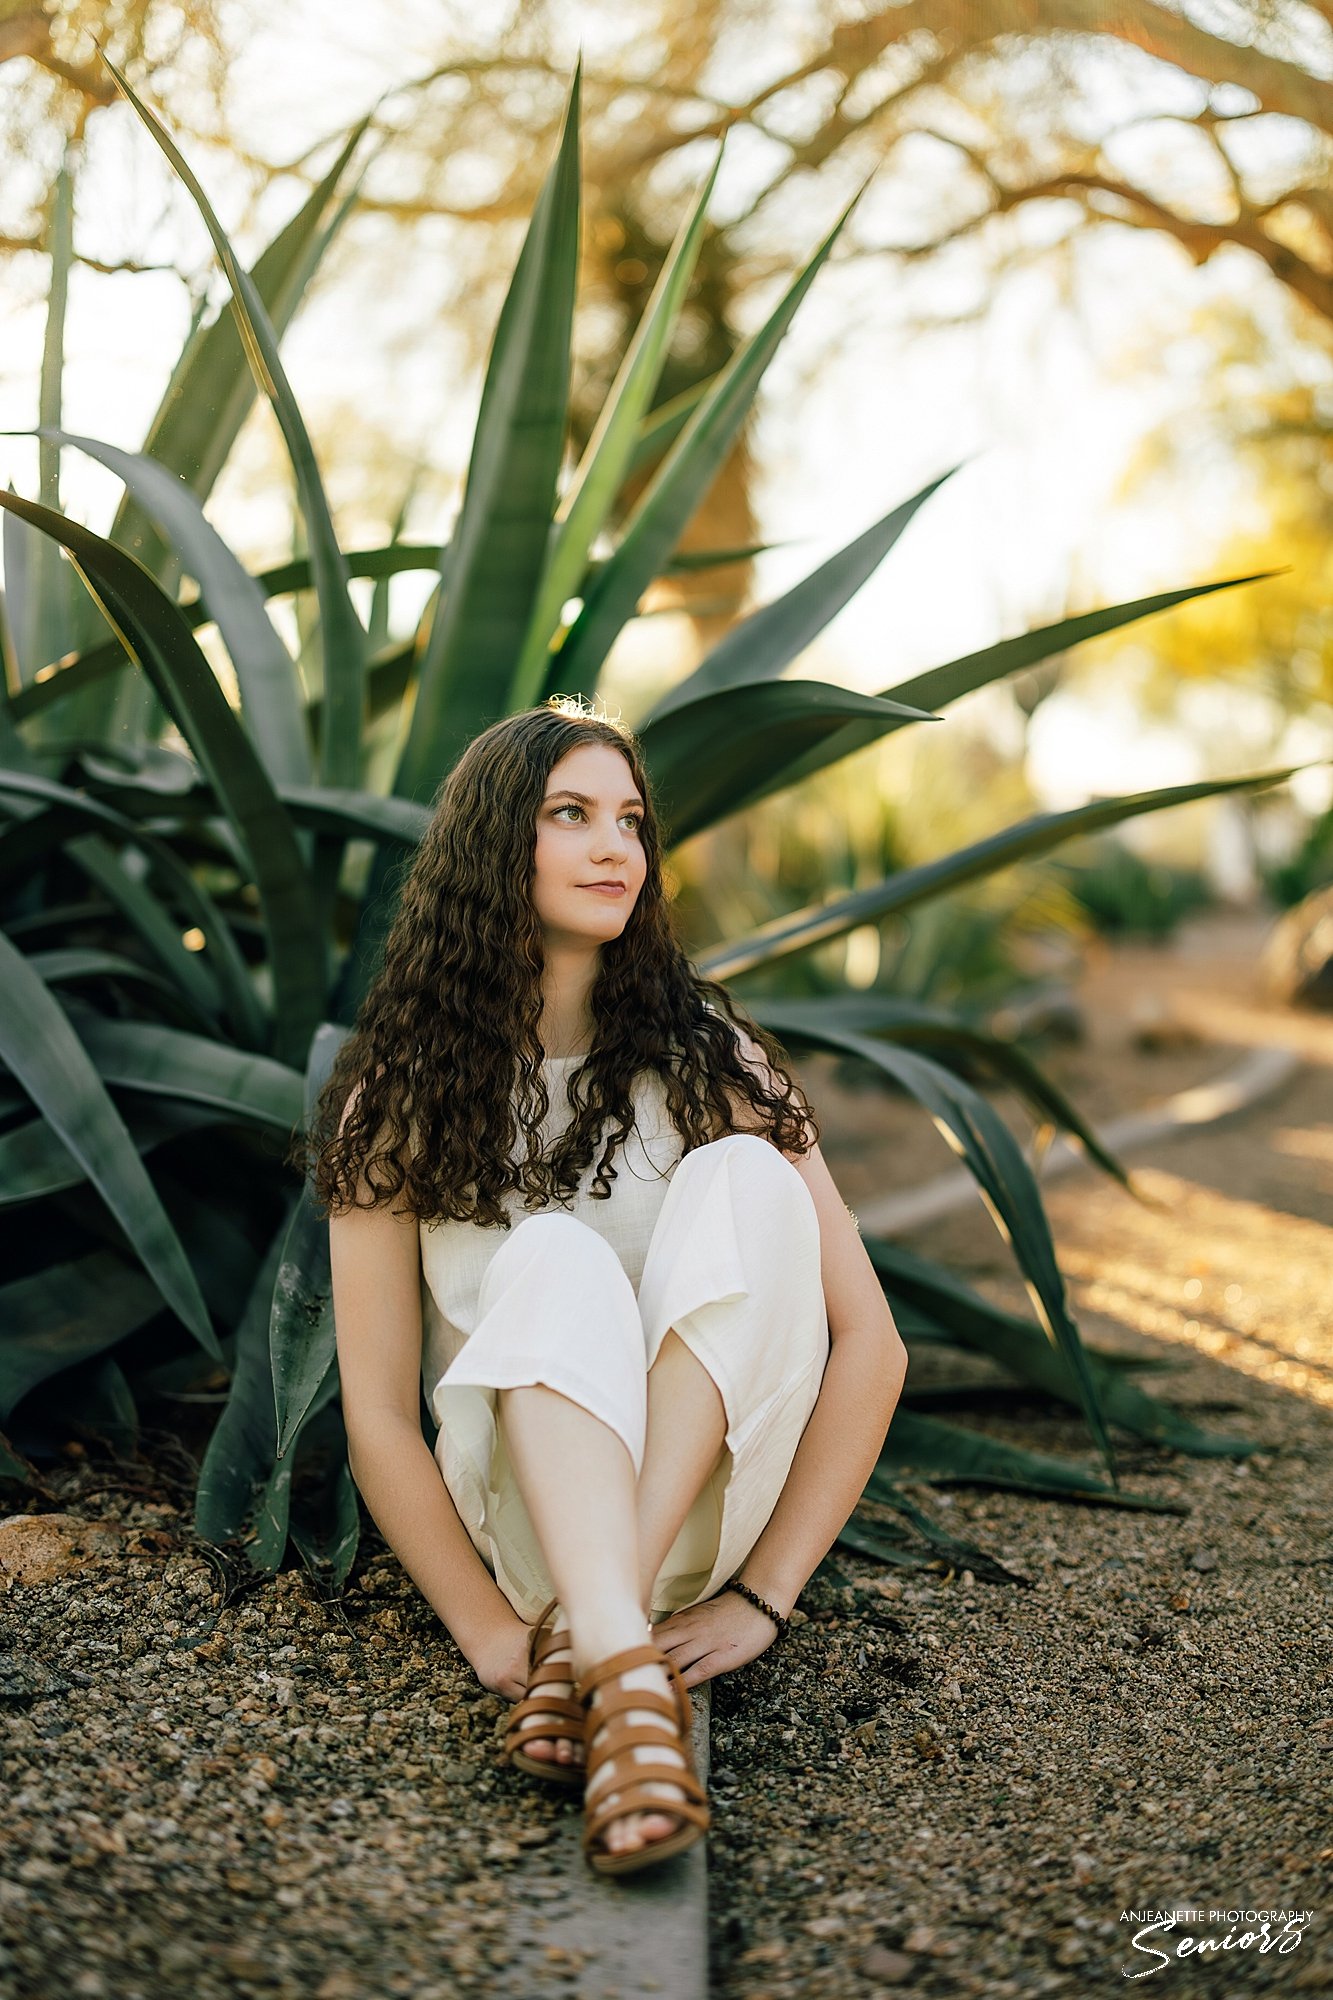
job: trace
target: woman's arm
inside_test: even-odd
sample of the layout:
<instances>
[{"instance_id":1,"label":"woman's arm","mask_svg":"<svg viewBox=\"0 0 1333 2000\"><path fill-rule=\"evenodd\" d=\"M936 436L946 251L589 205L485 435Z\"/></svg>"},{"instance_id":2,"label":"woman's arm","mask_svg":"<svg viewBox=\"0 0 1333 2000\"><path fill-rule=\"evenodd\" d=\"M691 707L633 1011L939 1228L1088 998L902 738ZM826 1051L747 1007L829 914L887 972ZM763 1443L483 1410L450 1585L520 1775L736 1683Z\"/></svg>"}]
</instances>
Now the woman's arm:
<instances>
[{"instance_id":1,"label":"woman's arm","mask_svg":"<svg viewBox=\"0 0 1333 2000\"><path fill-rule=\"evenodd\" d=\"M351 1474L384 1538L486 1685L498 1686L510 1655L528 1630L502 1592L471 1541L421 1429L420 1412L422 1337L420 1244L418 1219L394 1213L383 1204L330 1215L330 1253L338 1363Z\"/></svg>"}]
</instances>

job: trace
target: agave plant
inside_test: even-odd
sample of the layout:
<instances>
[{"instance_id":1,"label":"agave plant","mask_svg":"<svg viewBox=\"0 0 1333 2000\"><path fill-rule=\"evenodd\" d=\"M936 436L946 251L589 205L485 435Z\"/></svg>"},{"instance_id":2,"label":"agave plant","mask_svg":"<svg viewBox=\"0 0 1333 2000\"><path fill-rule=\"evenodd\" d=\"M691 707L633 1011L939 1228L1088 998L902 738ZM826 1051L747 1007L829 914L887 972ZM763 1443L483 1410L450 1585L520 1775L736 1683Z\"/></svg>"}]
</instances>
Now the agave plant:
<instances>
[{"instance_id":1,"label":"agave plant","mask_svg":"<svg viewBox=\"0 0 1333 2000\"><path fill-rule=\"evenodd\" d=\"M580 214L579 73L493 337L460 515L447 546L340 547L307 429L283 369L278 340L356 188L339 196L364 124L279 239L246 271L163 123L113 68L117 85L193 196L230 285L229 311L193 332L140 453L61 431L57 403L43 402L42 449L88 452L122 480L126 497L107 536L12 492L0 493L6 524L7 686L0 708L0 1193L6 1276L0 1300L0 1475L29 1479L25 1399L41 1388L65 1418L132 1442L144 1397L226 1386L197 1481L196 1530L275 1570L289 1547L340 1584L354 1559L360 1527L339 1410L326 1229L284 1163L379 961L402 863L422 833L437 782L484 723L557 694L594 698L611 647L655 579L683 564L678 540L736 438L769 361L847 221L840 217L761 326L705 386L661 409L653 402L701 244L717 163L683 219L595 431L571 476L564 469ZM963 1555L984 1574L1000 1567L932 1526L901 1490L906 1480L962 1479L1151 1506L1119 1485L1111 1428L1199 1453L1245 1453L1251 1444L1204 1433L1128 1382L1125 1362L1087 1349L1072 1316L1032 1167L974 1080L980 1073L1018 1088L1042 1127L1064 1129L1127 1188L1126 1172L1022 1049L935 1005L849 992L783 999L782 968L797 954L1087 832L1211 793L1273 785L1290 772L1121 796L1026 820L973 845L773 921L697 958L711 977L766 980L747 1005L794 1053L828 1051L863 1062L919 1103L969 1168L1027 1283L1034 1319L998 1310L940 1267L880 1239L866 1244L909 1347L946 1342L986 1353L1023 1382L1082 1413L1109 1476L999 1444L926 1413L910 1384L865 1499L841 1540L897 1563ZM741 618L695 670L635 719L671 842L680 842L897 730L935 720L958 697L1112 629L1247 577L1180 589L1061 621L867 695L784 673L887 555L942 477L908 498L776 601ZM205 516L204 505L256 392L268 398L291 456L308 552L268 574L248 574ZM364 625L348 586L412 569L438 580L412 640L386 645L382 602ZM270 599L312 593L316 684L303 680L269 616ZM405 721L390 787L367 787L367 726L395 712ZM195 636L209 623L235 671L232 702ZM63 546L87 596L71 601L47 542Z\"/></svg>"}]
</instances>

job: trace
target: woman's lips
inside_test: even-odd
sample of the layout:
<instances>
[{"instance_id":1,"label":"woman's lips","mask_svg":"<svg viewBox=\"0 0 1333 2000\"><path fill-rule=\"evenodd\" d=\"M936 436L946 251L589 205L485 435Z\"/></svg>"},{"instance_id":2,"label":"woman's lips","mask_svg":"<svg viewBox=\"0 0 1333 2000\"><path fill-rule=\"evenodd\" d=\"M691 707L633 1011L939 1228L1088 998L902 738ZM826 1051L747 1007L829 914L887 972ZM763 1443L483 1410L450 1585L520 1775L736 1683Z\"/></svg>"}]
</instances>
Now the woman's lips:
<instances>
[{"instance_id":1,"label":"woman's lips","mask_svg":"<svg viewBox=\"0 0 1333 2000\"><path fill-rule=\"evenodd\" d=\"M607 897L622 897L626 892L625 885L607 884L578 885L578 886Z\"/></svg>"}]
</instances>

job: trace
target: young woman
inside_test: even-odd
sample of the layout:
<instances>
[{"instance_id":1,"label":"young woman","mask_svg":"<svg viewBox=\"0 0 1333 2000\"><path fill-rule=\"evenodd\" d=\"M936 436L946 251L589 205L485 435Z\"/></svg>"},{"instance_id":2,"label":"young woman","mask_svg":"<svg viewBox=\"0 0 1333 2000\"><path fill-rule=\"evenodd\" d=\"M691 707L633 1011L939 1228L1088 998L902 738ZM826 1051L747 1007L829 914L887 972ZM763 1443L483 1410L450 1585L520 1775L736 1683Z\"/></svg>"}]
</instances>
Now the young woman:
<instances>
[{"instance_id":1,"label":"young woman","mask_svg":"<svg viewBox=\"0 0 1333 2000\"><path fill-rule=\"evenodd\" d=\"M690 1756L688 1688L763 1653L861 1495L901 1391L907 1356L854 1222L817 1148L819 1129L776 1041L692 968L673 932L650 785L633 735L619 724L560 700L504 719L474 738L444 782L405 885L380 972L323 1093L308 1141L318 1195L329 1218L337 1347L351 1470L373 1519L488 1689L514 1699L505 1746L518 1769L585 1788L585 1856L603 1873L649 1866L703 1836L709 1809ZM438 1428L433 1453L421 1431L421 1391Z\"/></svg>"}]
</instances>

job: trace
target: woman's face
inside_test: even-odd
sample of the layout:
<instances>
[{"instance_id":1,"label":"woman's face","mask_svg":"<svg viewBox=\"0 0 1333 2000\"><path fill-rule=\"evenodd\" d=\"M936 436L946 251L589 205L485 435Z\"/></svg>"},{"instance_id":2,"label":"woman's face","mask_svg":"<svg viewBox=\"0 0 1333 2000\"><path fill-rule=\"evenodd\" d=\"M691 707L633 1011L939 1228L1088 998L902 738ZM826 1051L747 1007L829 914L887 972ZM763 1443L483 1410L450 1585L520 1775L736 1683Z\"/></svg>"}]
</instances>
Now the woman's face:
<instances>
[{"instance_id":1,"label":"woman's face","mask_svg":"<svg viewBox=\"0 0 1333 2000\"><path fill-rule=\"evenodd\" d=\"M549 773L545 797L538 812L532 901L549 940L604 942L621 934L644 884L647 862L639 831L645 807L625 757L608 743L583 743L564 755ZM590 886L601 882L621 884L619 892Z\"/></svg>"}]
</instances>

